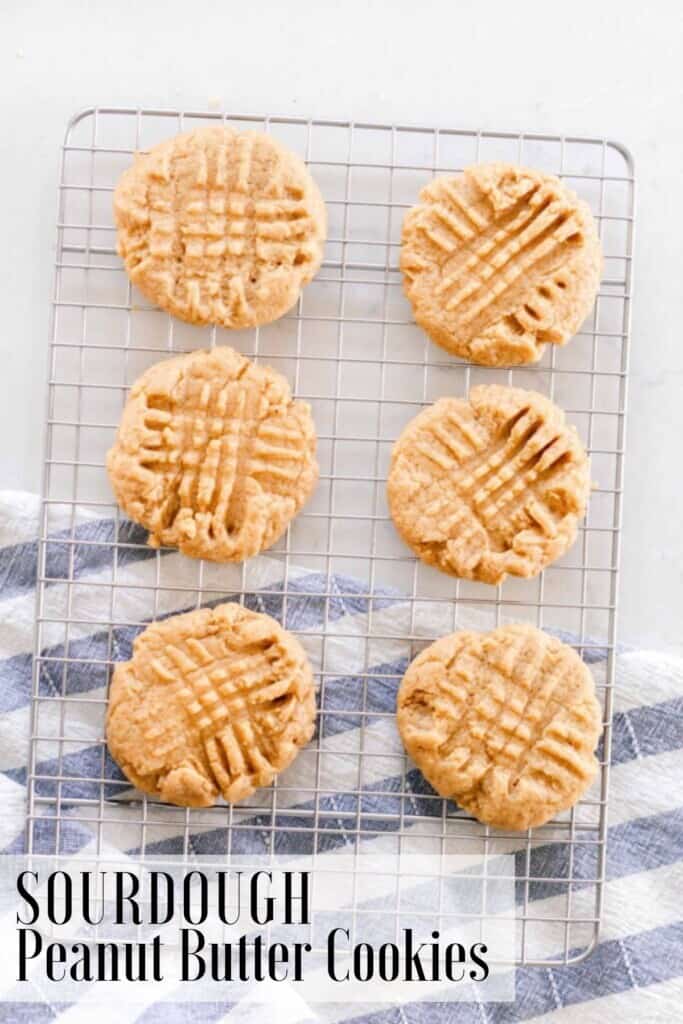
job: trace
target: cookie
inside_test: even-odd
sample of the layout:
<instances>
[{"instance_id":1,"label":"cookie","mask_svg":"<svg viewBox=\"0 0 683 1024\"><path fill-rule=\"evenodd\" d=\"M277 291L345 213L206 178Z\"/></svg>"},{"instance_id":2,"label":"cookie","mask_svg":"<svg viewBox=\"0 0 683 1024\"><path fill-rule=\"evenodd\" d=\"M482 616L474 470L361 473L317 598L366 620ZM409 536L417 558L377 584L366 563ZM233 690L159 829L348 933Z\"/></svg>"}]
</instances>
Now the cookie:
<instances>
[{"instance_id":1,"label":"cookie","mask_svg":"<svg viewBox=\"0 0 683 1024\"><path fill-rule=\"evenodd\" d=\"M531 578L566 552L575 539L579 519L584 515L590 487L588 458L574 428L566 425L563 411L537 392L495 385L483 385L471 389L468 400L443 397L408 423L393 447L387 485L389 509L395 525L404 540L423 561L451 575L492 584L499 584L508 574Z\"/></svg>"},{"instance_id":2,"label":"cookie","mask_svg":"<svg viewBox=\"0 0 683 1024\"><path fill-rule=\"evenodd\" d=\"M326 213L321 194L303 162L269 135L236 131L221 124L171 138L141 156L121 177L114 194L114 212L118 235L118 250L131 280L148 299L174 315L195 324L218 324L228 328L241 328L270 323L292 307L321 264L326 230Z\"/></svg>"},{"instance_id":3,"label":"cookie","mask_svg":"<svg viewBox=\"0 0 683 1024\"><path fill-rule=\"evenodd\" d=\"M272 618L231 603L178 615L150 625L134 642L132 660L115 665L111 686L106 731L109 750L129 780L140 790L170 803L193 807L212 806L219 795L231 803L249 797L257 787L266 786L293 761L301 747L309 741L314 731L315 699L311 667L299 642Z\"/></svg>"},{"instance_id":4,"label":"cookie","mask_svg":"<svg viewBox=\"0 0 683 1024\"><path fill-rule=\"evenodd\" d=\"M404 290L412 305L416 321L434 341L452 353L470 361L491 366L532 363L540 359L547 344L562 345L575 334L592 307L601 280L602 258L597 229L588 206L551 174L501 163L471 166L462 175L438 177L420 191L420 201L404 218L400 263L404 278Z\"/></svg>"},{"instance_id":5,"label":"cookie","mask_svg":"<svg viewBox=\"0 0 683 1024\"><path fill-rule=\"evenodd\" d=\"M309 497L317 481L316 438L309 405L292 399L286 379L270 368L256 365L229 347L220 347L172 358L150 367L133 386L122 416L116 440L107 457L108 474L118 503L131 518L150 530L149 544L178 547L184 554L220 562L245 560L273 544Z\"/></svg>"},{"instance_id":6,"label":"cookie","mask_svg":"<svg viewBox=\"0 0 683 1024\"><path fill-rule=\"evenodd\" d=\"M398 696L398 727L407 752L437 793L453 800L484 823L507 829L521 830L540 825L575 804L594 779L598 766L594 753L601 731L601 715L590 672L573 649L530 625L514 624L487 633L459 632L445 637L432 644L411 663L400 685Z\"/></svg>"}]
</instances>

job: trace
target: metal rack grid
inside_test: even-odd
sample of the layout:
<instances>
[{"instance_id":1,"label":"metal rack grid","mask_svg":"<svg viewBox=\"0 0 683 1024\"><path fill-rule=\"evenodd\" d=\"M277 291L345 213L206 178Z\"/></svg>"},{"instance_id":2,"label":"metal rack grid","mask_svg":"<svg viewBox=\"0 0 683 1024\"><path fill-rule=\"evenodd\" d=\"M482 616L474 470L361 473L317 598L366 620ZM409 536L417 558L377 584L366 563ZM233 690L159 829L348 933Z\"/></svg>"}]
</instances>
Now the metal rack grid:
<instances>
[{"instance_id":1,"label":"metal rack grid","mask_svg":"<svg viewBox=\"0 0 683 1024\"><path fill-rule=\"evenodd\" d=\"M515 853L519 963L567 963L585 957L597 940L605 875L607 789L614 669L635 190L632 160L622 145L603 139L157 110L100 108L78 114L68 126L62 153L50 360L28 787L27 850L38 855L97 855L122 846L148 853L178 841L184 854L197 851L189 835L225 828L227 853L256 836L264 853L282 851L285 836L306 854L381 841L408 852L466 853L479 857L484 875L498 852ZM112 500L103 465L128 388L144 368L171 353L227 343L287 374L296 395L310 401L318 430L321 476L316 495L274 549L241 567L217 566L146 548L144 532L124 520ZM318 736L272 787L243 804L192 812L155 803L132 792L109 762L102 734L109 672L136 631L157 616L218 600L226 595L270 611L303 640L314 663L319 690ZM110 193L133 153L175 133L215 120L271 132L306 159L325 196L330 220L325 262L293 312L266 328L237 332L189 326L150 306L133 291L116 253ZM520 835L487 828L432 792L396 746L393 715L378 696L394 693L408 660L428 641L464 624L486 629L516 619L561 633L592 665L605 720L599 781L575 809L543 827ZM538 365L501 371L464 364L428 341L412 320L397 265L402 215L431 176L495 158L556 172L593 207L606 253L604 274L594 312L575 339L561 350L551 345ZM485 381L536 388L563 405L590 452L596 489L574 549L535 580L509 580L496 588L448 578L418 562L398 540L388 516L383 486L392 443L406 422L426 403Z\"/></svg>"}]
</instances>

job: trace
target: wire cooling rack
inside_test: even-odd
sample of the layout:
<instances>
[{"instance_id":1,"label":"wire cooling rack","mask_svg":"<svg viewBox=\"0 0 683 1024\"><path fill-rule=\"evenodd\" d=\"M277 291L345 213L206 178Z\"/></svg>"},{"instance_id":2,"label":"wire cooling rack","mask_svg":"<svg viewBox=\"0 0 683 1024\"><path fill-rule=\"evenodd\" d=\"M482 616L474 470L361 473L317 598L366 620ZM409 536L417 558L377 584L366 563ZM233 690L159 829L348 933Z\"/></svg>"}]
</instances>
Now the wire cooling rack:
<instances>
[{"instance_id":1,"label":"wire cooling rack","mask_svg":"<svg viewBox=\"0 0 683 1024\"><path fill-rule=\"evenodd\" d=\"M227 854L254 839L262 852L282 852L285 835L303 853L378 844L414 853L468 854L487 871L497 853L514 852L518 921L517 962L533 964L565 963L585 957L597 940L605 875L607 791L614 667L635 188L632 160L622 145L603 139L154 110L101 108L85 110L70 122L62 152L50 364L28 794L27 849L40 856L104 855L113 849L197 851L196 836L224 829ZM146 367L170 354L225 342L287 374L296 395L311 402L318 432L321 475L316 495L274 549L241 567L216 566L145 548L145 534L124 520L113 502L103 465L129 386ZM109 762L103 736L109 668L129 650L130 636L155 617L218 600L226 594L270 611L301 637L315 666L319 692L318 736L277 783L245 804L192 812L139 798ZM293 312L266 328L237 332L187 326L150 306L132 290L115 249L111 191L135 152L183 130L216 120L271 132L306 159L325 196L330 222L325 262ZM562 634L592 666L605 720L600 779L576 808L545 826L520 835L488 829L433 793L405 757L395 736L392 699L407 663L426 642L464 624L485 629L516 619ZM605 257L604 274L594 312L571 343L559 350L550 344L539 365L501 370L466 365L431 343L415 325L401 290L398 256L402 216L431 176L495 158L556 172L589 203L598 221ZM424 404L483 382L507 383L543 391L564 407L591 454L594 489L587 518L570 553L535 580L508 580L498 588L451 579L418 562L400 542L388 517L384 484L391 446L403 426Z\"/></svg>"}]
</instances>

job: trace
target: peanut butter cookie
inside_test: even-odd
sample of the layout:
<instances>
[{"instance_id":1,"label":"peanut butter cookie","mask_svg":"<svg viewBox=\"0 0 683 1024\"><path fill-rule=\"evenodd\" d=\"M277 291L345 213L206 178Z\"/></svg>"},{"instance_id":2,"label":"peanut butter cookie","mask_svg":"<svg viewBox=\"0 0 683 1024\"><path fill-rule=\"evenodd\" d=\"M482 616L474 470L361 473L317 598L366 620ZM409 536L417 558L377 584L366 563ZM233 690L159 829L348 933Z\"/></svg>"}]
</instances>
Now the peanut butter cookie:
<instances>
[{"instance_id":1,"label":"peanut butter cookie","mask_svg":"<svg viewBox=\"0 0 683 1024\"><path fill-rule=\"evenodd\" d=\"M507 829L521 830L540 825L577 802L595 777L598 766L594 753L601 730L601 715L590 672L573 649L530 625L514 624L486 633L459 632L442 638L424 650L409 666L398 692L398 726L406 750L435 790L456 802L484 823Z\"/></svg>"},{"instance_id":2,"label":"peanut butter cookie","mask_svg":"<svg viewBox=\"0 0 683 1024\"><path fill-rule=\"evenodd\" d=\"M491 366L531 363L539 360L547 343L561 345L575 334L592 307L601 277L602 258L597 229L588 206L551 174L501 163L471 166L462 175L438 177L420 192L420 202L408 212L404 220L400 263L404 276L404 289L413 307L416 321L438 345L467 360Z\"/></svg>"},{"instance_id":3,"label":"peanut butter cookie","mask_svg":"<svg viewBox=\"0 0 683 1024\"><path fill-rule=\"evenodd\" d=\"M321 194L303 162L270 136L252 132L239 132L222 125L202 129L167 140L139 157L121 178L114 193L114 211L118 234L118 251L133 283L153 302L174 315L197 324L215 323L233 329L270 323L292 307L321 264L326 228L326 213Z\"/></svg>"},{"instance_id":4,"label":"peanut butter cookie","mask_svg":"<svg viewBox=\"0 0 683 1024\"><path fill-rule=\"evenodd\" d=\"M590 488L588 459L575 429L566 424L563 411L537 392L495 385L473 387L468 400L445 397L423 411L408 424L393 447L387 486L389 509L399 533L422 560L451 575L498 585L508 574L531 578L566 552L575 539L579 519L584 515Z\"/></svg>"},{"instance_id":5,"label":"peanut butter cookie","mask_svg":"<svg viewBox=\"0 0 683 1024\"><path fill-rule=\"evenodd\" d=\"M265 786L294 760L300 748L310 740L314 730L315 700L311 668L301 645L273 619L231 603L179 615L152 624L135 640L132 660L116 664L113 675L107 719L107 741L112 755L131 782L142 791L180 806L210 807L219 795L232 803L250 796L257 787Z\"/></svg>"},{"instance_id":6,"label":"peanut butter cookie","mask_svg":"<svg viewBox=\"0 0 683 1024\"><path fill-rule=\"evenodd\" d=\"M175 546L188 555L220 562L245 560L273 544L310 495L317 481L316 440L309 405L292 399L286 378L267 367L257 366L229 347L219 347L172 358L150 367L132 387L120 424L116 440L107 457L108 474L118 502L127 514L150 531L149 544Z\"/></svg>"}]
</instances>

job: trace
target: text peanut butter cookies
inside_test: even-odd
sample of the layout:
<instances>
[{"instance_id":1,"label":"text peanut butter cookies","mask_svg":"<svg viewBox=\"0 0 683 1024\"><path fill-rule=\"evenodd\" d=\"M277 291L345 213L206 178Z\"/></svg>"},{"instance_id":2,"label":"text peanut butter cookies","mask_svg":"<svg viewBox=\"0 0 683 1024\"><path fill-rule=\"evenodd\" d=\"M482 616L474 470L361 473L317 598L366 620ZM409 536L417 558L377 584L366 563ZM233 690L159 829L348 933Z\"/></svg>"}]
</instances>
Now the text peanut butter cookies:
<instances>
[{"instance_id":1,"label":"text peanut butter cookies","mask_svg":"<svg viewBox=\"0 0 683 1024\"><path fill-rule=\"evenodd\" d=\"M319 190L302 161L269 135L236 131L226 126L213 126L173 138L140 155L121 178L114 193L114 211L118 234L118 250L133 283L153 302L178 317L198 324L215 323L231 329L270 323L289 310L321 264L326 228L326 210Z\"/></svg>"},{"instance_id":2,"label":"text peanut butter cookies","mask_svg":"<svg viewBox=\"0 0 683 1024\"><path fill-rule=\"evenodd\" d=\"M315 454L316 436L308 404L292 399L287 380L270 368L257 366L227 346L172 358L151 367L135 382L125 407L115 442L107 457L108 474L118 502L126 513L149 530L151 546L174 546L190 556L217 561L243 561L275 543L310 495L319 476Z\"/></svg>"},{"instance_id":3,"label":"text peanut butter cookies","mask_svg":"<svg viewBox=\"0 0 683 1024\"><path fill-rule=\"evenodd\" d=\"M601 716L589 670L571 648L530 625L515 624L487 633L460 632L444 637L425 649L409 666L398 693L398 727L407 752L437 792L452 799L484 823L517 831L539 825L576 803L595 777L598 766L594 753L601 730Z\"/></svg>"},{"instance_id":4,"label":"text peanut butter cookies","mask_svg":"<svg viewBox=\"0 0 683 1024\"><path fill-rule=\"evenodd\" d=\"M172 617L151 625L135 640L132 660L115 665L107 719L107 740L110 752L130 781L140 790L174 804L193 807L211 806L220 794L227 801L236 802L250 796L257 787L269 785L276 774L287 767L314 732L315 700L311 668L299 642L267 615L254 613L236 604L225 604Z\"/></svg>"},{"instance_id":5,"label":"text peanut butter cookies","mask_svg":"<svg viewBox=\"0 0 683 1024\"><path fill-rule=\"evenodd\" d=\"M389 510L399 533L422 560L449 574L496 585L509 574L530 578L566 552L575 539L578 521L584 515L590 487L588 459L575 429L565 423L564 413L548 399L533 391L494 385L473 387L468 399L444 398L422 411L408 424L394 445L387 484Z\"/></svg>"},{"instance_id":6,"label":"text peanut butter cookies","mask_svg":"<svg viewBox=\"0 0 683 1024\"><path fill-rule=\"evenodd\" d=\"M408 212L404 220L400 263L404 276L404 289L413 307L415 319L434 341L454 354L477 363L493 366L532 363L540 358L547 343L562 345L576 332L592 307L601 277L602 256L596 227L588 206L551 174L501 163L474 165L457 176L436 178L420 192L420 202Z\"/></svg>"}]
</instances>

